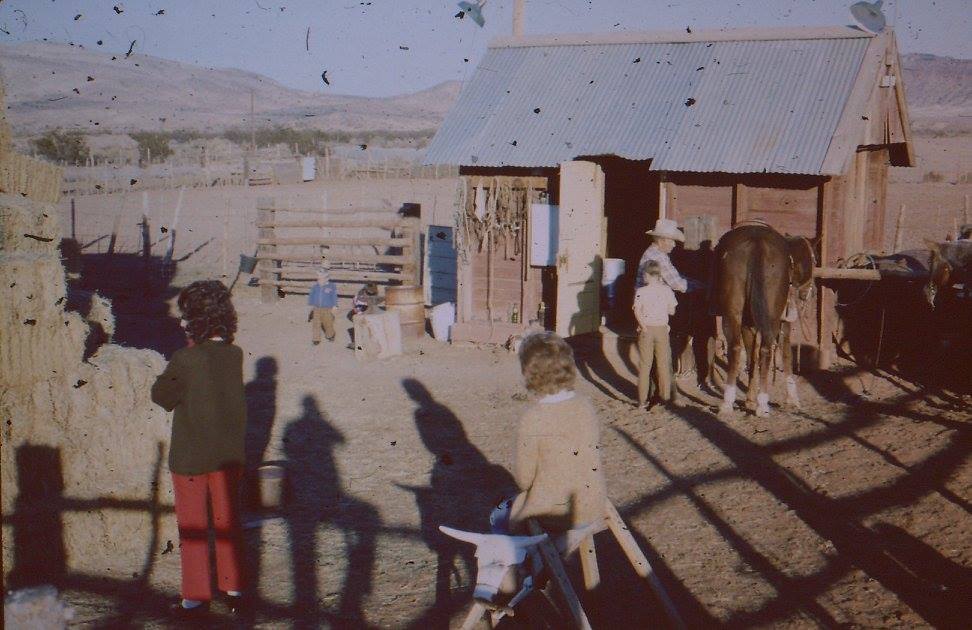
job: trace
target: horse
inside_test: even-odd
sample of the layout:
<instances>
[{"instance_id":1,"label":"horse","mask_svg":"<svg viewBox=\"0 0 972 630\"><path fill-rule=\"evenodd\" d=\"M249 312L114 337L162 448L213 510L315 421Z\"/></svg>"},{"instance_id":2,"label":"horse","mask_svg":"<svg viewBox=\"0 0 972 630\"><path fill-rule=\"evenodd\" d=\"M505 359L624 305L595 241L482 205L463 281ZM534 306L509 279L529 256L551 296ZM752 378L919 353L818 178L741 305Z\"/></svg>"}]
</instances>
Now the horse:
<instances>
[{"instance_id":1,"label":"horse","mask_svg":"<svg viewBox=\"0 0 972 630\"><path fill-rule=\"evenodd\" d=\"M924 294L930 306L934 309L936 298L940 290L958 284L963 284L963 291L968 297L972 281L972 240L960 240L942 243L927 242L931 252L931 258L929 270L929 279L924 288Z\"/></svg>"},{"instance_id":2,"label":"horse","mask_svg":"<svg viewBox=\"0 0 972 630\"><path fill-rule=\"evenodd\" d=\"M796 299L807 301L812 290L812 271L815 263L812 244L806 238L784 236L765 223L754 223L736 227L722 237L716 247L712 289L712 305L716 314L721 316L729 357L729 364L723 399L718 415L724 416L732 412L736 396L742 349L745 341L750 368L750 380L747 395L747 407L752 408L755 401L755 414L761 418L769 415L769 384L774 342L779 338L782 345L784 370L786 377L788 403L799 406L792 370L789 322L782 324L792 290Z\"/></svg>"}]
</instances>

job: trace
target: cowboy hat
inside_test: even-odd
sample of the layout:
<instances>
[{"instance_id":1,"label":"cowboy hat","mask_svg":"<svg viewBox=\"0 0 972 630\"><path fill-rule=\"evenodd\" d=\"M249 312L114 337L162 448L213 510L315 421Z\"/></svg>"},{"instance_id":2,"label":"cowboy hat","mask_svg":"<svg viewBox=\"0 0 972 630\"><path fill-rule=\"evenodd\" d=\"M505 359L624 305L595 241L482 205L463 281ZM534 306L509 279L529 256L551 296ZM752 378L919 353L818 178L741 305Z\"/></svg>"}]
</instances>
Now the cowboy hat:
<instances>
[{"instance_id":1,"label":"cowboy hat","mask_svg":"<svg viewBox=\"0 0 972 630\"><path fill-rule=\"evenodd\" d=\"M658 238L667 238L684 243L685 238L683 232L677 225L676 221L669 219L660 218L656 222L655 226L653 230L646 231L646 234Z\"/></svg>"}]
</instances>

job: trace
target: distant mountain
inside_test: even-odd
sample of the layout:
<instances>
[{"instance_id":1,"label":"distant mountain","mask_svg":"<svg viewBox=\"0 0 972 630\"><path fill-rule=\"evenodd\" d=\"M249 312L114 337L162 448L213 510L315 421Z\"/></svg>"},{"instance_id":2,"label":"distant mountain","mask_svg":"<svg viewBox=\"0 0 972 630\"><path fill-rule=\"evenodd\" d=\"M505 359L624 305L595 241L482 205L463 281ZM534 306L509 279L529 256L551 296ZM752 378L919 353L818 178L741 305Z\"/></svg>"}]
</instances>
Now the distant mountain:
<instances>
[{"instance_id":1,"label":"distant mountain","mask_svg":"<svg viewBox=\"0 0 972 630\"><path fill-rule=\"evenodd\" d=\"M75 128L93 132L168 129L215 130L247 126L252 92L257 125L282 125L338 131L416 131L436 128L456 100L461 85L453 80L416 93L383 98L371 98L313 93L288 88L264 76L235 69L213 69L137 54L129 58L69 45L35 42L16 45L0 45L0 71L7 87L8 116L17 134L34 133L53 127ZM909 106L915 129L948 130L972 130L972 61L925 54L909 54L902 57Z\"/></svg>"},{"instance_id":2,"label":"distant mountain","mask_svg":"<svg viewBox=\"0 0 972 630\"><path fill-rule=\"evenodd\" d=\"M366 130L411 131L435 129L459 94L459 82L447 82L413 94L382 98L317 94L288 88L266 77L237 69L213 69L136 54L129 58L69 45L35 42L16 45L0 45L0 71L7 88L8 116L17 134L34 133L53 127L73 128L96 132L104 130L121 131L167 129L213 130L248 125L251 92L257 125L275 124L331 130L361 131Z\"/></svg>"}]
</instances>

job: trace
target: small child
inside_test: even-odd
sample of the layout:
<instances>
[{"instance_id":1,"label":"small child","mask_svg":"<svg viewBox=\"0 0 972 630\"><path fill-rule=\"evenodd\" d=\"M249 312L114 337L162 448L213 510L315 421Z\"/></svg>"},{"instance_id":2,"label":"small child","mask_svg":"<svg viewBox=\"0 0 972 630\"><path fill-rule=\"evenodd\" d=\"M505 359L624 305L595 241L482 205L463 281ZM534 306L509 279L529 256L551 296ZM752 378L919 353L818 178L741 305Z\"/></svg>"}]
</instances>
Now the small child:
<instances>
[{"instance_id":1,"label":"small child","mask_svg":"<svg viewBox=\"0 0 972 630\"><path fill-rule=\"evenodd\" d=\"M336 285L330 279L328 266L322 266L317 272L317 281L311 288L307 303L312 307L311 318L312 342L315 346L320 344L320 334L322 327L328 341L333 341L335 337L334 316L338 298Z\"/></svg>"},{"instance_id":2,"label":"small child","mask_svg":"<svg viewBox=\"0 0 972 630\"><path fill-rule=\"evenodd\" d=\"M646 406L652 365L656 365L659 397L666 402L671 398L671 350L669 336L669 317L674 314L677 303L672 289L662 280L660 264L652 260L646 264L644 272L644 285L636 291L633 310L639 326L639 343L640 359L638 389L638 406Z\"/></svg>"},{"instance_id":3,"label":"small child","mask_svg":"<svg viewBox=\"0 0 972 630\"><path fill-rule=\"evenodd\" d=\"M519 351L521 369L527 390L539 398L525 411L517 427L514 477L521 491L514 499L509 511L509 529L516 533L525 532L527 520L533 518L547 532L561 532L584 525L605 516L606 490L599 449L600 426L590 399L574 392L576 373L572 350L564 340L552 332L541 332L525 337Z\"/></svg>"},{"instance_id":4,"label":"small child","mask_svg":"<svg viewBox=\"0 0 972 630\"><path fill-rule=\"evenodd\" d=\"M377 311L381 299L378 294L378 288L375 282L370 282L357 292L353 301L352 312L352 316L363 313L372 313Z\"/></svg>"}]
</instances>

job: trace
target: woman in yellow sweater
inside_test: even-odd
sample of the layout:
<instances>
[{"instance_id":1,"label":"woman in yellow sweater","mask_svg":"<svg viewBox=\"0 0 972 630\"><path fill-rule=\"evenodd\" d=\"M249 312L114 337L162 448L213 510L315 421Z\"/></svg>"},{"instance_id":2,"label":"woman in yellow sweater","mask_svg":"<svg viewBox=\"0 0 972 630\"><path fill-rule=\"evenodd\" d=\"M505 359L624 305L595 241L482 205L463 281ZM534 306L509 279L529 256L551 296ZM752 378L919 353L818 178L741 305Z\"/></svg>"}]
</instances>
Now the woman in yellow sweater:
<instances>
[{"instance_id":1,"label":"woman in yellow sweater","mask_svg":"<svg viewBox=\"0 0 972 630\"><path fill-rule=\"evenodd\" d=\"M537 398L524 413L517 428L514 476L521 491L514 499L510 511L510 529L517 533L525 531L527 519L535 519L545 531L552 533L578 527L603 517L605 509L606 491L599 448L600 426L590 399L574 391L576 372L572 349L562 338L550 331L527 336L521 345L519 359L527 390Z\"/></svg>"}]
</instances>

